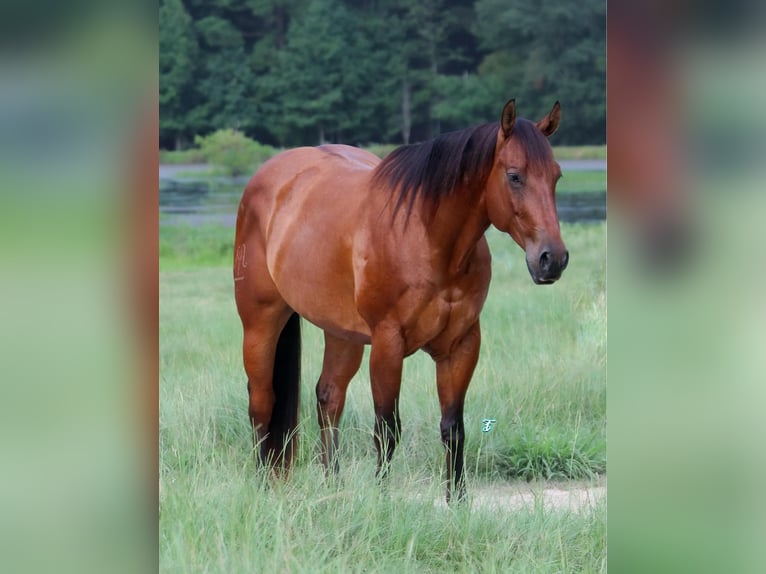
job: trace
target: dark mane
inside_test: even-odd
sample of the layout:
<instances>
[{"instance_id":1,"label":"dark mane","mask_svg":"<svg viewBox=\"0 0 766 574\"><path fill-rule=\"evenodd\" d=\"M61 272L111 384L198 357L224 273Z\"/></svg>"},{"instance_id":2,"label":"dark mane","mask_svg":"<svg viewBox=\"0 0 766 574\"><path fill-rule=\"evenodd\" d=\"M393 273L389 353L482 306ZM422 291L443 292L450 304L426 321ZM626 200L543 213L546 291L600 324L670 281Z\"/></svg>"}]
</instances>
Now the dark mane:
<instances>
[{"instance_id":1,"label":"dark mane","mask_svg":"<svg viewBox=\"0 0 766 574\"><path fill-rule=\"evenodd\" d=\"M463 130L442 134L428 141L399 147L389 154L376 168L373 177L373 183L386 183L397 197L394 214L405 204L408 217L418 197L429 200L435 210L442 198L456 191L467 178L484 184L494 163L494 155L499 127L497 122L471 127ZM546 162L552 159L552 152L546 138L537 128L534 123L519 117L514 124L513 136L520 138L527 151L529 163Z\"/></svg>"},{"instance_id":2,"label":"dark mane","mask_svg":"<svg viewBox=\"0 0 766 574\"><path fill-rule=\"evenodd\" d=\"M483 182L488 176L494 161L494 154L499 123L494 123L471 127L463 130L442 134L428 141L399 147L389 154L376 168L373 178L375 183L386 183L398 194L394 212L406 203L408 217L418 196L432 201L436 207L442 197L450 195L466 177L477 178Z\"/></svg>"}]
</instances>

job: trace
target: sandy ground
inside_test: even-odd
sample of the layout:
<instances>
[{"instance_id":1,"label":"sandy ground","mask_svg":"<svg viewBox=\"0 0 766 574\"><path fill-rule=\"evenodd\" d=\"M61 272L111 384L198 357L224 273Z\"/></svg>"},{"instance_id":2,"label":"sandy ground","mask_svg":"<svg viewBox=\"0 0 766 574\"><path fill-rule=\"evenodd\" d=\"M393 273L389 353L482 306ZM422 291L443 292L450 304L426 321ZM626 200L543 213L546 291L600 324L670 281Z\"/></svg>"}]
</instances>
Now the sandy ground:
<instances>
[{"instance_id":1,"label":"sandy ground","mask_svg":"<svg viewBox=\"0 0 766 574\"><path fill-rule=\"evenodd\" d=\"M593 485L580 483L532 483L520 482L516 483L485 485L475 485L468 490L468 498L473 509L499 511L511 511L534 507L541 502L546 510L557 510L577 512L587 512L606 499L606 484ZM440 498L435 501L435 507L447 507L444 498Z\"/></svg>"}]
</instances>

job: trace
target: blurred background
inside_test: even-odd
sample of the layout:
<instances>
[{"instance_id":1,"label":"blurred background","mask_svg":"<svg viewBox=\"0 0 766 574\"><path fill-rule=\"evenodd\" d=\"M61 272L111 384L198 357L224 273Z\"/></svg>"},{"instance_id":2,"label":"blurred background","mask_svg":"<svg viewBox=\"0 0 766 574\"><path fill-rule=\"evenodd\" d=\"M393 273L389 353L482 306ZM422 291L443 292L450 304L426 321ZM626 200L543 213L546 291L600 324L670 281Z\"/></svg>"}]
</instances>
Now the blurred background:
<instances>
[{"instance_id":1,"label":"blurred background","mask_svg":"<svg viewBox=\"0 0 766 574\"><path fill-rule=\"evenodd\" d=\"M764 322L766 263L760 218L766 213L763 179L766 144L766 120L760 100L766 76L763 4L751 2L652 2L639 5L610 1L608 17L608 181L609 193L608 276L608 372L609 563L617 572L757 572L763 567L763 545L758 541L766 525L766 501L759 482L765 467L761 444L766 375Z\"/></svg>"},{"instance_id":2,"label":"blurred background","mask_svg":"<svg viewBox=\"0 0 766 574\"><path fill-rule=\"evenodd\" d=\"M757 2L609 3L606 60L597 21L585 31L571 27L566 3L434 2L208 2L149 2L3 2L0 62L0 318L0 437L0 550L10 570L81 572L154 569L157 558L156 512L158 144L163 154L204 147L198 140L227 127L264 146L278 147L332 141L368 145L415 141L474 122L495 120L495 102L514 95L524 116L537 117L561 98L565 116L556 145L600 144L606 124L609 145L608 388L609 560L615 572L754 572L762 570L766 502L762 487L766 357L764 277L766 269L761 219L766 212L763 184L766 116L761 102L766 74L764 8ZM607 64L607 115L604 119L604 86L583 85L581 71ZM317 78L306 54L334 65L330 83ZM301 96L275 110L275 97L288 91ZM158 34L158 17L174 23ZM341 80L354 91L335 90Z\"/></svg>"}]
</instances>

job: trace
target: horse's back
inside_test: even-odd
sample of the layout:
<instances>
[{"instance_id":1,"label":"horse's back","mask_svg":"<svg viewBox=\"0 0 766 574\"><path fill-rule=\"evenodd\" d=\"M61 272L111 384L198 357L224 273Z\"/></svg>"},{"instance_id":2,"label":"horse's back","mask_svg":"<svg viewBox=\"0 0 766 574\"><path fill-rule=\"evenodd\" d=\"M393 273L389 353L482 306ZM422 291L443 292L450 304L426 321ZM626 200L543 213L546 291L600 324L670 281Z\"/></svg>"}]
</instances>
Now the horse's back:
<instances>
[{"instance_id":1,"label":"horse's back","mask_svg":"<svg viewBox=\"0 0 766 574\"><path fill-rule=\"evenodd\" d=\"M345 161L347 169L356 169L369 170L374 168L381 161L379 157L365 150L350 146L339 144L324 144L317 149Z\"/></svg>"},{"instance_id":2,"label":"horse's back","mask_svg":"<svg viewBox=\"0 0 766 574\"><path fill-rule=\"evenodd\" d=\"M268 277L259 280L257 284L275 288L290 307L319 326L341 335L349 335L364 339L369 335L367 325L358 314L354 303L353 242L360 222L364 220L364 210L368 204L370 174L380 159L364 150L341 145L327 145L316 148L298 148L284 152L267 161L248 183L239 208L236 243L258 258L257 263L268 272Z\"/></svg>"},{"instance_id":3,"label":"horse's back","mask_svg":"<svg viewBox=\"0 0 766 574\"><path fill-rule=\"evenodd\" d=\"M272 204L279 197L280 201L311 200L333 199L338 195L350 190L342 184L344 180L355 181L366 180L368 175L380 161L378 157L361 149L338 144L315 147L306 147L296 148L282 152L264 163L247 184L241 203L247 208L249 203L256 202L252 208L262 211L269 207L275 210L278 206ZM341 185L336 186L320 186L323 179L338 181ZM292 197L307 191L310 187L312 196ZM346 195L341 197L348 202L353 199Z\"/></svg>"}]
</instances>

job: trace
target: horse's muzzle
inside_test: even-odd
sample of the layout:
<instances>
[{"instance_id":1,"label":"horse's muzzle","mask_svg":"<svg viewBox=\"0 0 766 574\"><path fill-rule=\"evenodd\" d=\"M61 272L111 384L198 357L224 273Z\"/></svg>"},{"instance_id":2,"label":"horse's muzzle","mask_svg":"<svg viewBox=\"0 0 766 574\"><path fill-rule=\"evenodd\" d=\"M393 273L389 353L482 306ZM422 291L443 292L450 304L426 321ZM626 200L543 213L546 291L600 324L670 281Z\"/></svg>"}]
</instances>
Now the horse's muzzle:
<instances>
[{"instance_id":1,"label":"horse's muzzle","mask_svg":"<svg viewBox=\"0 0 766 574\"><path fill-rule=\"evenodd\" d=\"M545 249L540 252L539 257L530 259L528 255L526 259L528 269L533 280L537 285L551 284L560 278L569 261L569 254L567 250L563 249L559 251L550 251Z\"/></svg>"}]
</instances>

